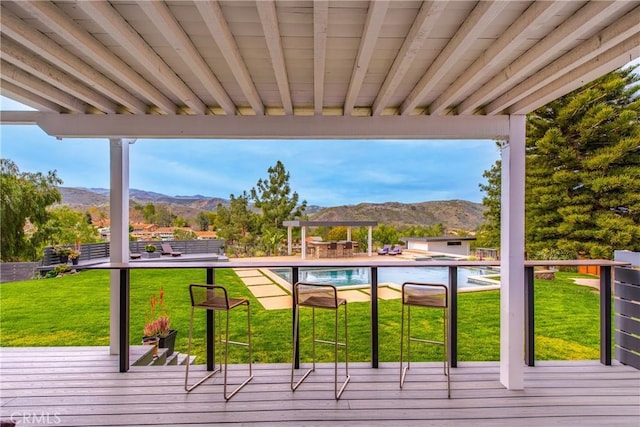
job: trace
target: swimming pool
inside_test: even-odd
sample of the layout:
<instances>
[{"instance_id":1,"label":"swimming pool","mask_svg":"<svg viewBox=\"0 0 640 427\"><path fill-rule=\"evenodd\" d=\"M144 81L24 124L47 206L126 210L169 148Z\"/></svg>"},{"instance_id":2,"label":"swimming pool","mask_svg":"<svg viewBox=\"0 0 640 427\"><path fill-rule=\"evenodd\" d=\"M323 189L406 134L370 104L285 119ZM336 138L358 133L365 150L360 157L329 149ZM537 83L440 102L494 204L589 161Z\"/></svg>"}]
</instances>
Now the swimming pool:
<instances>
[{"instance_id":1,"label":"swimming pool","mask_svg":"<svg viewBox=\"0 0 640 427\"><path fill-rule=\"evenodd\" d=\"M330 283L340 287L355 287L368 286L370 282L370 269L365 267L359 268L300 268L299 273L299 280L316 283ZM407 281L441 283L448 284L448 267L385 267L378 269L378 283L393 283L399 285ZM483 287L482 284L468 282L468 277L492 274L497 274L499 270L490 268L470 267L458 267L458 288L468 288ZM269 270L286 280L290 281L291 270L287 268Z\"/></svg>"}]
</instances>

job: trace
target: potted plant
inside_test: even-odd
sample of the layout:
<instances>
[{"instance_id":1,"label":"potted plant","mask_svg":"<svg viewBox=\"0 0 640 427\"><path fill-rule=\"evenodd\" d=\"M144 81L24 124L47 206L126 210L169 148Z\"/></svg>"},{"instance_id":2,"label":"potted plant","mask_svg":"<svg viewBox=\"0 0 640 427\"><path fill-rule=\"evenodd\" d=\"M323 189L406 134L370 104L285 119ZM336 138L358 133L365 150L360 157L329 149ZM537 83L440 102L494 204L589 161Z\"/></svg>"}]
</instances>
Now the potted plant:
<instances>
[{"instance_id":1,"label":"potted plant","mask_svg":"<svg viewBox=\"0 0 640 427\"><path fill-rule=\"evenodd\" d=\"M71 249L69 254L68 257L72 262L73 265L78 265L78 259L80 255L80 251L73 249Z\"/></svg>"},{"instance_id":2,"label":"potted plant","mask_svg":"<svg viewBox=\"0 0 640 427\"><path fill-rule=\"evenodd\" d=\"M160 258L160 253L156 253L157 247L154 245L149 243L145 245L145 251L142 255L146 258Z\"/></svg>"},{"instance_id":3,"label":"potted plant","mask_svg":"<svg viewBox=\"0 0 640 427\"><path fill-rule=\"evenodd\" d=\"M150 300L150 310L147 314L146 321L143 332L143 344L151 344L156 345L153 356L157 355L157 348L167 348L167 356L173 355L177 330L171 328L171 321L164 308L164 290L160 288L159 297L154 294Z\"/></svg>"},{"instance_id":4,"label":"potted plant","mask_svg":"<svg viewBox=\"0 0 640 427\"><path fill-rule=\"evenodd\" d=\"M65 246L57 245L53 247L53 251L59 258L61 264L65 264L68 262L69 256L73 250L73 249L70 248Z\"/></svg>"}]
</instances>

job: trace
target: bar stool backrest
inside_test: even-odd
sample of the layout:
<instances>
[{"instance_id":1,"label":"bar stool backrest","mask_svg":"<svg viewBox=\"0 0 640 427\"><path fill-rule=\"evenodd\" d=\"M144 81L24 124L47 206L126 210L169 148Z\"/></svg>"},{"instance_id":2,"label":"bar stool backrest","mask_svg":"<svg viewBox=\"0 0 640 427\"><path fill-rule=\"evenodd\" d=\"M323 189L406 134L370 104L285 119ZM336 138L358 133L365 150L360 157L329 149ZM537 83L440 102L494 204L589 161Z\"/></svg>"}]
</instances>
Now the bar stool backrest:
<instances>
[{"instance_id":1,"label":"bar stool backrest","mask_svg":"<svg viewBox=\"0 0 640 427\"><path fill-rule=\"evenodd\" d=\"M294 287L294 297L297 305L320 308L328 308L335 309L340 305L347 302L343 299L339 299L337 295L337 290L335 286L330 284L321 284L298 282Z\"/></svg>"},{"instance_id":2,"label":"bar stool backrest","mask_svg":"<svg viewBox=\"0 0 640 427\"><path fill-rule=\"evenodd\" d=\"M191 299L192 307L212 310L230 310L230 301L226 289L222 286L199 284L191 284L189 287Z\"/></svg>"},{"instance_id":3,"label":"bar stool backrest","mask_svg":"<svg viewBox=\"0 0 640 427\"><path fill-rule=\"evenodd\" d=\"M426 307L447 308L448 306L448 289L446 285L440 284L405 282L402 287L403 304Z\"/></svg>"}]
</instances>

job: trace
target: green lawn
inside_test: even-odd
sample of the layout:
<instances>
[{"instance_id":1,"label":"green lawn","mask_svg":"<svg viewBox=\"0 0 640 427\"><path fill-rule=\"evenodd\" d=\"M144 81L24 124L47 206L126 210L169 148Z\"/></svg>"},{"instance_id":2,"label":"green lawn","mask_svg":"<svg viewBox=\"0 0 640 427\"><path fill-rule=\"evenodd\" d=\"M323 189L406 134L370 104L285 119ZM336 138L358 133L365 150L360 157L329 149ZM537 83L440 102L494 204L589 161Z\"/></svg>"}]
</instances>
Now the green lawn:
<instances>
[{"instance_id":1,"label":"green lawn","mask_svg":"<svg viewBox=\"0 0 640 427\"><path fill-rule=\"evenodd\" d=\"M0 346L82 346L109 345L109 273L105 271L87 271L61 278L35 280L0 284ZM555 281L536 280L536 359L599 359L599 296L593 289L573 284L571 277L580 277L575 273L557 273ZM190 311L188 283L204 283L205 270L159 270L131 271L131 344L140 344L150 297L162 287L165 291L165 306L172 320L172 328L179 330L176 351L186 353ZM460 361L490 361L499 359L499 290L459 294L459 315L458 347ZM278 363L291 361L291 310L264 310L231 269L216 269L216 283L225 285L232 296L244 296L251 300L254 353L256 363ZM399 360L400 300L379 300L379 359L382 363ZM349 303L349 361L370 361L370 303ZM204 363L204 311L197 311L194 346L199 363ZM434 310L419 310L430 314L415 325L440 335L442 326L438 312ZM244 340L245 310L239 309L232 314L232 334L238 340ZM430 346L414 345L412 353L416 360L435 360L440 357L439 350ZM325 316L319 324L319 334L325 331L332 333L332 312L320 312ZM321 360L332 360L332 347L320 345L318 354ZM302 356L305 361L310 351L309 346L302 346ZM231 354L242 358L244 349ZM302 328L311 323L305 317Z\"/></svg>"}]
</instances>

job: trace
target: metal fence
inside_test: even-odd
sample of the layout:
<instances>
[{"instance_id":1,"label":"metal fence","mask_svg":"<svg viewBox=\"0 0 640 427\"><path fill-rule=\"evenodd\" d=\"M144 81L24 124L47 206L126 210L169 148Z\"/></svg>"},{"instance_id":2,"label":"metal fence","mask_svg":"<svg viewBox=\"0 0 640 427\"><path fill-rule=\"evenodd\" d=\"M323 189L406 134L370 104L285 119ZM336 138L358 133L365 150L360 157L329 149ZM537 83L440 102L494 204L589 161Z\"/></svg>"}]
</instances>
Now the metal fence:
<instances>
[{"instance_id":1,"label":"metal fence","mask_svg":"<svg viewBox=\"0 0 640 427\"><path fill-rule=\"evenodd\" d=\"M636 270L628 268L615 268L615 275L614 298L614 308L615 314L614 318L615 332L615 358L622 363L635 367L636 369L640 369L640 278L640 270Z\"/></svg>"},{"instance_id":2,"label":"metal fence","mask_svg":"<svg viewBox=\"0 0 640 427\"><path fill-rule=\"evenodd\" d=\"M0 283L2 283L32 279L36 274L36 270L42 264L39 262L4 262L0 264Z\"/></svg>"},{"instance_id":3,"label":"metal fence","mask_svg":"<svg viewBox=\"0 0 640 427\"><path fill-rule=\"evenodd\" d=\"M166 243L170 244L174 251L180 252L184 254L194 254L205 253L222 254L224 249L224 240L220 239L213 239L211 240L185 240L163 241L152 241L148 242L142 241L137 241L129 242L129 249L131 253L140 253L145 251L145 246L151 244L155 246L158 251L161 249L161 244ZM110 242L99 243L83 244L79 247L80 251L79 262L101 258L108 258L110 255ZM53 247L45 247L42 264L44 267L61 263L60 257L54 252ZM71 248L76 248L73 246L67 246Z\"/></svg>"}]
</instances>

